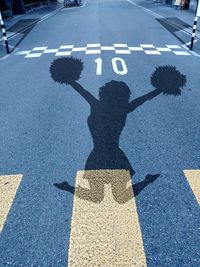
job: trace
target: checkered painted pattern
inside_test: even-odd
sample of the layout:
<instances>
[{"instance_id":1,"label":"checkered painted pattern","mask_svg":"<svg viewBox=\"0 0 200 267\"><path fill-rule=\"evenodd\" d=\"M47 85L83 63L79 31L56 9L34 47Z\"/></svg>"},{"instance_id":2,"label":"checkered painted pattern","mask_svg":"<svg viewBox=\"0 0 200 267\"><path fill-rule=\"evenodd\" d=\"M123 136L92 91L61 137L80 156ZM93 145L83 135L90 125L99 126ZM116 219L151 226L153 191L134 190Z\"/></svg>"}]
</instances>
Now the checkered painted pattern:
<instances>
[{"instance_id":1,"label":"checkered painted pattern","mask_svg":"<svg viewBox=\"0 0 200 267\"><path fill-rule=\"evenodd\" d=\"M157 47L152 44L141 44L138 46L129 46L126 44L114 44L111 46L104 46L100 44L87 44L86 46L82 47L76 47L73 45L62 45L58 48L56 49L48 48L47 46L39 47L34 47L32 50L20 51L15 54L25 56L25 58L38 58L46 54L52 54L57 57L58 56L69 56L74 54L75 53L83 53L87 55L96 55L100 54L105 51L111 51L116 54L119 55L129 55L129 54L141 52L147 55L161 55L165 53L171 53L176 55L177 56L188 56L192 54L188 51L184 50L185 49L181 46L177 45L166 45L161 47Z\"/></svg>"}]
</instances>

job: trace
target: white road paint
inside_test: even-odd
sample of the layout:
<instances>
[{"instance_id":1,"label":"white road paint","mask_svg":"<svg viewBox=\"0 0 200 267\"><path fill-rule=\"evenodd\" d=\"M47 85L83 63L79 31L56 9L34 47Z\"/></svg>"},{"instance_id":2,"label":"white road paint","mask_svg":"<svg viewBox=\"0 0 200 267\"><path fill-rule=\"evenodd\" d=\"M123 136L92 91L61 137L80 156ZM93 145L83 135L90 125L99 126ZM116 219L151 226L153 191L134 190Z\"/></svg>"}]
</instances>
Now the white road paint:
<instances>
[{"instance_id":1,"label":"white road paint","mask_svg":"<svg viewBox=\"0 0 200 267\"><path fill-rule=\"evenodd\" d=\"M141 44L139 45L143 48L155 48L155 46L151 44Z\"/></svg>"},{"instance_id":2,"label":"white road paint","mask_svg":"<svg viewBox=\"0 0 200 267\"><path fill-rule=\"evenodd\" d=\"M32 51L36 51L45 50L49 47L45 46L47 47L36 47L32 49Z\"/></svg>"},{"instance_id":3,"label":"white road paint","mask_svg":"<svg viewBox=\"0 0 200 267\"><path fill-rule=\"evenodd\" d=\"M183 44L182 47L187 50L190 50L191 40L190 42ZM194 43L198 42L196 41L198 40L194 40ZM194 51L190 51L192 54L194 52L195 53ZM196 55L199 56L200 56L200 55L196 53Z\"/></svg>"},{"instance_id":4,"label":"white road paint","mask_svg":"<svg viewBox=\"0 0 200 267\"><path fill-rule=\"evenodd\" d=\"M161 55L167 52L173 54L177 56L188 56L193 54L182 46L178 45L166 45L162 47L156 47L155 45L151 44L141 44L138 46L129 46L126 44L113 44L113 46L107 46L95 43L93 44L89 43L91 44L88 44L84 47L75 47L75 45L62 45L58 47L60 48L48 48L48 46L44 46L36 47L30 50L19 51L14 55L18 55L25 56L25 58L38 58L42 56L44 54L55 54L56 58L58 56L69 56L75 53L76 52L83 52L87 55L96 55L100 54L105 51L113 51L115 54L120 55L128 55L133 54L137 52L142 52L146 55Z\"/></svg>"},{"instance_id":5,"label":"white road paint","mask_svg":"<svg viewBox=\"0 0 200 267\"><path fill-rule=\"evenodd\" d=\"M146 53L144 54L153 55L160 55L162 54L158 51L148 50L144 52Z\"/></svg>"},{"instance_id":6,"label":"white road paint","mask_svg":"<svg viewBox=\"0 0 200 267\"><path fill-rule=\"evenodd\" d=\"M176 55L181 56L188 56L190 54L188 52L184 51L178 51L174 52Z\"/></svg>"},{"instance_id":7,"label":"white road paint","mask_svg":"<svg viewBox=\"0 0 200 267\"><path fill-rule=\"evenodd\" d=\"M182 48L178 45L165 45L170 49L180 49Z\"/></svg>"},{"instance_id":8,"label":"white road paint","mask_svg":"<svg viewBox=\"0 0 200 267\"><path fill-rule=\"evenodd\" d=\"M78 171L76 178L76 187L71 224L68 259L68 267L146 267L147 265L138 213L135 199L131 184L131 179L129 171L123 170L92 170L90 171ZM89 185L88 180L90 184L93 179L98 186L92 190ZM126 181L128 190L121 190L121 184ZM104 189L101 193L102 180L108 180L111 182L103 184Z\"/></svg>"},{"instance_id":9,"label":"white road paint","mask_svg":"<svg viewBox=\"0 0 200 267\"><path fill-rule=\"evenodd\" d=\"M119 75L124 75L128 73L128 70L125 62L124 59L120 58L113 58L112 60L112 64L114 72ZM120 68L119 70L119 66L120 64Z\"/></svg>"},{"instance_id":10,"label":"white road paint","mask_svg":"<svg viewBox=\"0 0 200 267\"><path fill-rule=\"evenodd\" d=\"M117 54L131 54L131 51L129 50L122 50L116 49L115 52Z\"/></svg>"},{"instance_id":11,"label":"white road paint","mask_svg":"<svg viewBox=\"0 0 200 267\"><path fill-rule=\"evenodd\" d=\"M200 57L200 54L197 53L193 51L190 51L191 54L197 57Z\"/></svg>"},{"instance_id":12,"label":"white road paint","mask_svg":"<svg viewBox=\"0 0 200 267\"><path fill-rule=\"evenodd\" d=\"M193 193L194 194L197 201L200 206L200 170L198 169L195 170L184 170L184 173L190 186Z\"/></svg>"},{"instance_id":13,"label":"white road paint","mask_svg":"<svg viewBox=\"0 0 200 267\"><path fill-rule=\"evenodd\" d=\"M100 54L101 52L101 50L99 49L97 50L86 50L86 54Z\"/></svg>"},{"instance_id":14,"label":"white road paint","mask_svg":"<svg viewBox=\"0 0 200 267\"><path fill-rule=\"evenodd\" d=\"M102 59L101 58L97 58L95 61L96 65L97 63L96 71L96 75L102 75Z\"/></svg>"},{"instance_id":15,"label":"white road paint","mask_svg":"<svg viewBox=\"0 0 200 267\"><path fill-rule=\"evenodd\" d=\"M93 48L100 47L102 45L100 44L87 44L87 48Z\"/></svg>"},{"instance_id":16,"label":"white road paint","mask_svg":"<svg viewBox=\"0 0 200 267\"><path fill-rule=\"evenodd\" d=\"M59 49L47 49L44 51L44 55L46 52L46 54L57 53Z\"/></svg>"},{"instance_id":17,"label":"white road paint","mask_svg":"<svg viewBox=\"0 0 200 267\"><path fill-rule=\"evenodd\" d=\"M23 176L22 174L19 174L15 175L6 175L0 176L0 233L2 231L7 219L8 215L13 203L16 194L21 182Z\"/></svg>"}]
</instances>

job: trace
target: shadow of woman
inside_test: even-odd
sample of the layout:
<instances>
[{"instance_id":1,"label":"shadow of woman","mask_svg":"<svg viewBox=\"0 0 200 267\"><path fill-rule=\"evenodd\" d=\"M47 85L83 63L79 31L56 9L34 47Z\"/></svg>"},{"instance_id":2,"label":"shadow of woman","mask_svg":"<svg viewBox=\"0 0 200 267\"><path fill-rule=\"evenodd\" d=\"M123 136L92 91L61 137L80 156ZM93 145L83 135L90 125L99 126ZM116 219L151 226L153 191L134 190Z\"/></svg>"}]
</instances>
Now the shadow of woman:
<instances>
[{"instance_id":1,"label":"shadow of woman","mask_svg":"<svg viewBox=\"0 0 200 267\"><path fill-rule=\"evenodd\" d=\"M93 149L86 162L85 168L85 172L82 178L88 180L90 189L79 186L75 188L70 185L66 182L54 184L57 188L70 192L83 199L96 203L100 203L104 198L104 185L110 183L114 200L121 204L126 202L134 196L138 195L143 189L158 178L160 174L151 175L147 175L143 181L127 188L127 184L135 173L126 156L119 146L119 142L120 136L125 126L127 115L135 110L140 106L162 93L176 95L180 94L179 89L185 84L183 80L181 86L174 78L176 84L170 83L168 88L165 83L167 90L163 91L163 81L165 82L166 70L168 74L174 67L169 66L167 70L159 66L151 78L152 84L156 83L156 89L130 102L129 101L131 93L130 89L124 82L112 80L99 89L99 99L95 98L90 92L84 89L72 76L76 77L76 80L80 77L72 67L70 69L70 74L68 73L67 83L66 81L66 73L62 70L67 66L63 65L65 59L61 57L60 62L52 63L50 70L52 78L56 81L62 83L70 84L72 88L84 98L90 106L90 114L87 121L88 125L93 141ZM124 175L123 170L129 171L129 175ZM92 170L94 175L87 175ZM81 69L80 64L78 69ZM179 79L181 74L178 74ZM161 84L162 88L158 86Z\"/></svg>"},{"instance_id":2,"label":"shadow of woman","mask_svg":"<svg viewBox=\"0 0 200 267\"><path fill-rule=\"evenodd\" d=\"M160 91L155 90L142 97L135 100L129 103L130 94L131 94L129 87L123 82L115 81L111 81L99 89L99 100L97 99L76 82L71 83L71 86L90 104L91 111L87 121L89 129L91 133L94 147L86 162L85 169L85 174L83 175L83 179L87 179L89 183L90 189L79 186L75 189L65 182L60 185L58 184L54 184L57 188L66 190L72 193L76 192L77 196L83 199L97 203L100 203L104 198L104 185L110 183L114 199L119 203L124 203L133 197L133 189L135 196L145 187L157 179L159 175L147 175L144 181L131 187L127 188L127 184L131 178L135 173L126 156L119 146L119 139L126 122L127 115L148 100L149 100L160 94ZM87 171L90 170L102 170L102 175L105 170L128 170L131 175L121 175L121 172L115 173L116 177L100 177L99 172L95 172L98 175L88 176Z\"/></svg>"}]
</instances>

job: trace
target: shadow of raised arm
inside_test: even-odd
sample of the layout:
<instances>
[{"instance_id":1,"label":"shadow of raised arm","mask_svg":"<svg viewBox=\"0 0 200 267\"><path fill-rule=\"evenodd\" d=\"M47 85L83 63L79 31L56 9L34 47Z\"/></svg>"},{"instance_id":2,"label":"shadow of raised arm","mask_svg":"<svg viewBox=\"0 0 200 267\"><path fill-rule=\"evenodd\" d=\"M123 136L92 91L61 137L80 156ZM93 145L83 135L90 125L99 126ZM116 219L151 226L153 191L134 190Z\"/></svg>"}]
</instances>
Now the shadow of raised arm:
<instances>
[{"instance_id":1,"label":"shadow of raised arm","mask_svg":"<svg viewBox=\"0 0 200 267\"><path fill-rule=\"evenodd\" d=\"M130 102L128 110L129 113L133 111L138 107L140 106L147 101L152 99L160 94L161 92L161 91L157 89L155 90L154 90L142 96L137 98Z\"/></svg>"},{"instance_id":2,"label":"shadow of raised arm","mask_svg":"<svg viewBox=\"0 0 200 267\"><path fill-rule=\"evenodd\" d=\"M71 82L70 84L76 92L77 91L90 105L90 106L93 105L97 104L98 100L89 92L82 87L78 82L74 81L75 82Z\"/></svg>"}]
</instances>

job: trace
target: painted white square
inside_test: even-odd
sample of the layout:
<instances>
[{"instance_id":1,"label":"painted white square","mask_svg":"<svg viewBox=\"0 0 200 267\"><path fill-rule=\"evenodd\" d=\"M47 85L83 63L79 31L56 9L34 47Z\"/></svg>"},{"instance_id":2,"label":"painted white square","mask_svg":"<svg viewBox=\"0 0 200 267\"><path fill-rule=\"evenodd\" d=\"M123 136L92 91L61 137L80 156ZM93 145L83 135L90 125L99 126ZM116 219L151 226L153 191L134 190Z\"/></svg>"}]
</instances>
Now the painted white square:
<instances>
[{"instance_id":1,"label":"painted white square","mask_svg":"<svg viewBox=\"0 0 200 267\"><path fill-rule=\"evenodd\" d=\"M145 50L141 47L129 47L129 50L132 51L142 51Z\"/></svg>"},{"instance_id":2,"label":"painted white square","mask_svg":"<svg viewBox=\"0 0 200 267\"><path fill-rule=\"evenodd\" d=\"M100 48L99 50L86 50L86 54L100 54L101 52Z\"/></svg>"},{"instance_id":3,"label":"painted white square","mask_svg":"<svg viewBox=\"0 0 200 267\"><path fill-rule=\"evenodd\" d=\"M61 52L57 52L55 56L67 56L71 55L71 51L65 51Z\"/></svg>"},{"instance_id":4,"label":"painted white square","mask_svg":"<svg viewBox=\"0 0 200 267\"><path fill-rule=\"evenodd\" d=\"M155 50L148 50L144 51L146 53L144 54L153 55L161 55L161 53L159 51Z\"/></svg>"},{"instance_id":5,"label":"painted white square","mask_svg":"<svg viewBox=\"0 0 200 267\"><path fill-rule=\"evenodd\" d=\"M87 44L87 48L91 48L100 47L102 45L100 44Z\"/></svg>"},{"instance_id":6,"label":"painted white square","mask_svg":"<svg viewBox=\"0 0 200 267\"><path fill-rule=\"evenodd\" d=\"M151 44L141 44L139 45L143 48L155 48L155 46Z\"/></svg>"},{"instance_id":7,"label":"painted white square","mask_svg":"<svg viewBox=\"0 0 200 267\"><path fill-rule=\"evenodd\" d=\"M36 58L40 57L43 53L31 53L27 55L26 54L25 58Z\"/></svg>"},{"instance_id":8,"label":"painted white square","mask_svg":"<svg viewBox=\"0 0 200 267\"><path fill-rule=\"evenodd\" d=\"M30 53L32 51L30 50L26 50L24 51L20 51L15 54L17 55L26 55Z\"/></svg>"},{"instance_id":9,"label":"painted white square","mask_svg":"<svg viewBox=\"0 0 200 267\"><path fill-rule=\"evenodd\" d=\"M58 48L60 49L71 49L75 46L73 45L63 45Z\"/></svg>"},{"instance_id":10,"label":"painted white square","mask_svg":"<svg viewBox=\"0 0 200 267\"><path fill-rule=\"evenodd\" d=\"M187 56L191 54L185 51L173 51L174 54L179 56L183 55L181 56L185 55L183 56L187 55Z\"/></svg>"},{"instance_id":11,"label":"painted white square","mask_svg":"<svg viewBox=\"0 0 200 267\"><path fill-rule=\"evenodd\" d=\"M178 45L165 45L169 48L174 49L180 49L182 48Z\"/></svg>"},{"instance_id":12,"label":"painted white square","mask_svg":"<svg viewBox=\"0 0 200 267\"><path fill-rule=\"evenodd\" d=\"M114 47L117 48L127 48L129 46L126 44L114 44Z\"/></svg>"},{"instance_id":13,"label":"painted white square","mask_svg":"<svg viewBox=\"0 0 200 267\"><path fill-rule=\"evenodd\" d=\"M116 50L118 49L115 50L116 54L131 54L130 50Z\"/></svg>"},{"instance_id":14,"label":"painted white square","mask_svg":"<svg viewBox=\"0 0 200 267\"><path fill-rule=\"evenodd\" d=\"M59 49L47 49L42 53L46 54L53 53L57 53Z\"/></svg>"}]
</instances>

